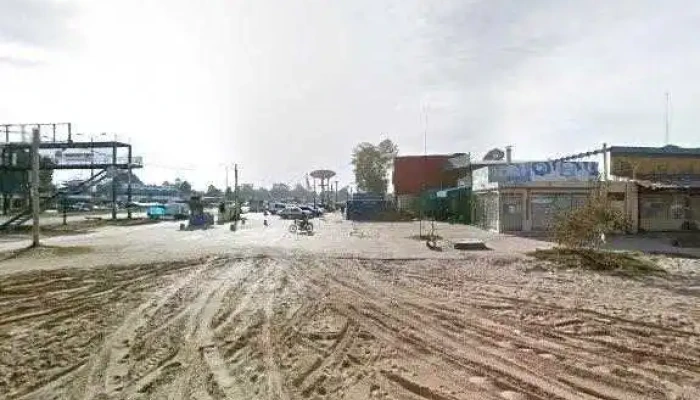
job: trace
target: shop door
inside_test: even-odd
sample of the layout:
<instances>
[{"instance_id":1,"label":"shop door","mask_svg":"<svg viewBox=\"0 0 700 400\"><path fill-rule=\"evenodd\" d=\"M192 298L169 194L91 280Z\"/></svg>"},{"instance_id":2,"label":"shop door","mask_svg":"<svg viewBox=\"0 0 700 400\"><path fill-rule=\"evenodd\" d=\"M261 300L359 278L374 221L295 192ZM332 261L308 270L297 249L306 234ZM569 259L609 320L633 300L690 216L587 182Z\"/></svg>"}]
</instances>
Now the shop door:
<instances>
[{"instance_id":1,"label":"shop door","mask_svg":"<svg viewBox=\"0 0 700 400\"><path fill-rule=\"evenodd\" d=\"M522 231L523 221L523 197L519 194L503 194L501 201L501 209L502 231L509 232L518 231Z\"/></svg>"}]
</instances>

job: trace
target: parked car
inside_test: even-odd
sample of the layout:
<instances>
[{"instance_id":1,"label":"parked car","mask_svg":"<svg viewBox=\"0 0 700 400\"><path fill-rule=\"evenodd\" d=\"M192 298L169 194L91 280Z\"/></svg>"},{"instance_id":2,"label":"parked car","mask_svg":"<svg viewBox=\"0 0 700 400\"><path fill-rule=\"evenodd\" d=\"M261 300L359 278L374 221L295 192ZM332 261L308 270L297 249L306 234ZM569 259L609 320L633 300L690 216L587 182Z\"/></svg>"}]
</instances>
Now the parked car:
<instances>
[{"instance_id":1,"label":"parked car","mask_svg":"<svg viewBox=\"0 0 700 400\"><path fill-rule=\"evenodd\" d=\"M297 207L289 207L277 212L279 213L276 214L279 215L281 219L299 219L303 216L304 212L301 208Z\"/></svg>"},{"instance_id":2,"label":"parked car","mask_svg":"<svg viewBox=\"0 0 700 400\"><path fill-rule=\"evenodd\" d=\"M276 215L281 211L285 210L287 207L285 204L281 203L274 203L270 208L270 210L269 210L271 214Z\"/></svg>"},{"instance_id":3,"label":"parked car","mask_svg":"<svg viewBox=\"0 0 700 400\"><path fill-rule=\"evenodd\" d=\"M70 206L70 209L74 211L92 211L93 207L92 204L79 202L74 204Z\"/></svg>"},{"instance_id":4,"label":"parked car","mask_svg":"<svg viewBox=\"0 0 700 400\"><path fill-rule=\"evenodd\" d=\"M316 216L318 217L322 216L325 212L325 211L322 207L318 206L310 206Z\"/></svg>"},{"instance_id":5,"label":"parked car","mask_svg":"<svg viewBox=\"0 0 700 400\"><path fill-rule=\"evenodd\" d=\"M300 209L304 212L308 214L310 218L312 218L320 216L320 212L319 214L317 210L312 207L308 206L299 206Z\"/></svg>"}]
</instances>

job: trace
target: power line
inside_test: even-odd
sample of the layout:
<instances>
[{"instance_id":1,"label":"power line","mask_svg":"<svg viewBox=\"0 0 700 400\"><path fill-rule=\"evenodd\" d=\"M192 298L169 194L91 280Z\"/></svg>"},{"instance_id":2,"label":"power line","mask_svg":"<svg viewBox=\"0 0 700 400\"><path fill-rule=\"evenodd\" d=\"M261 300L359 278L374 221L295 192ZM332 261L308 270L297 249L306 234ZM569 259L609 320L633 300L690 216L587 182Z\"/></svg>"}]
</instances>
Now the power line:
<instances>
[{"instance_id":1,"label":"power line","mask_svg":"<svg viewBox=\"0 0 700 400\"><path fill-rule=\"evenodd\" d=\"M160 164L148 162L148 163L144 162L143 165L145 167L153 167L163 169L177 170L192 171L200 170L202 168L186 167L176 166L170 165Z\"/></svg>"}]
</instances>

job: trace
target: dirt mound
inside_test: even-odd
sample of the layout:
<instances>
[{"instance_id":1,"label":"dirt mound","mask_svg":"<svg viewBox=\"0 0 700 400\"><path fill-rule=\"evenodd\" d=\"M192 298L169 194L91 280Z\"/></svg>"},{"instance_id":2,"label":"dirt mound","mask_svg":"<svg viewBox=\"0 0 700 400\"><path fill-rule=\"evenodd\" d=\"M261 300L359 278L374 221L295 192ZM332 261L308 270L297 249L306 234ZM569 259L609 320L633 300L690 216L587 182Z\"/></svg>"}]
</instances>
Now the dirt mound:
<instances>
[{"instance_id":1,"label":"dirt mound","mask_svg":"<svg viewBox=\"0 0 700 400\"><path fill-rule=\"evenodd\" d=\"M615 252L587 249L578 249L555 248L544 250L537 250L528 254L537 259L549 262L558 267L579 269L611 273L619 275L632 276L638 276L656 274L656 275L665 273L664 270L649 260L645 259L633 254L622 252Z\"/></svg>"}]
</instances>

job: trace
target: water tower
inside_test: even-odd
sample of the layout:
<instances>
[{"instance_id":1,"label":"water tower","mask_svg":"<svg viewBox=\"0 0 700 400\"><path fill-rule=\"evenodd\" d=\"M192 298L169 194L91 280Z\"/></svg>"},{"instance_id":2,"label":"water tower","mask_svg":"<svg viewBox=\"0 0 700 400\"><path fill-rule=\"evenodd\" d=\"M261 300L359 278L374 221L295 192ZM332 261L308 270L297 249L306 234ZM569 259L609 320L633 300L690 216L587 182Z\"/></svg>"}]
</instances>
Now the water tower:
<instances>
[{"instance_id":1,"label":"water tower","mask_svg":"<svg viewBox=\"0 0 700 400\"><path fill-rule=\"evenodd\" d=\"M321 203L326 204L329 202L328 194L329 192L325 189L330 187L330 179L336 175L335 171L321 169L313 171L309 174L314 180L314 187L317 179L320 180L321 194ZM324 194L326 197L324 200ZM314 193L315 195L315 188Z\"/></svg>"}]
</instances>

